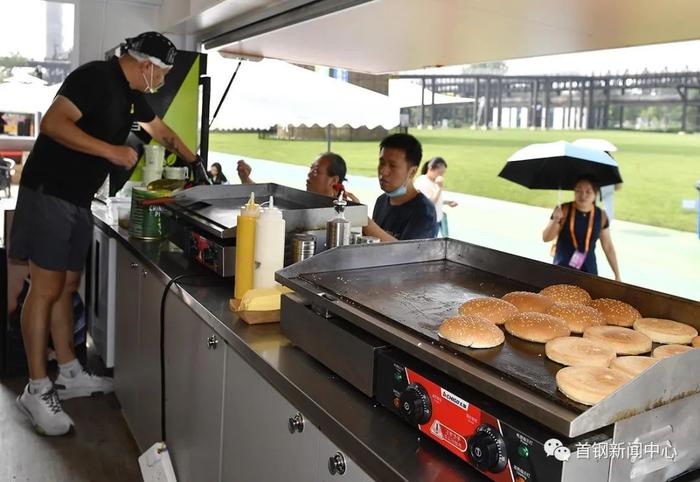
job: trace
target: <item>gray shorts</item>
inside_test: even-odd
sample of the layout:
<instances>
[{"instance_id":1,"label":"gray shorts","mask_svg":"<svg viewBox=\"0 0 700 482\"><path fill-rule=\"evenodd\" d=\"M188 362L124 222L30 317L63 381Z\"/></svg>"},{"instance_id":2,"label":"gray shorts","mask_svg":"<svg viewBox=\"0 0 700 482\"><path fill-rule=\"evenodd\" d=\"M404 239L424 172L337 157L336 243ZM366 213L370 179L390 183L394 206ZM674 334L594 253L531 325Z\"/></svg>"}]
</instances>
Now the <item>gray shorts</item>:
<instances>
[{"instance_id":1,"label":"gray shorts","mask_svg":"<svg viewBox=\"0 0 700 482\"><path fill-rule=\"evenodd\" d=\"M45 270L64 272L68 271L81 272L85 265L92 237L93 218L90 208L80 207L62 199L41 192L41 188L36 190L21 186L19 192L11 229L9 258L28 260Z\"/></svg>"}]
</instances>

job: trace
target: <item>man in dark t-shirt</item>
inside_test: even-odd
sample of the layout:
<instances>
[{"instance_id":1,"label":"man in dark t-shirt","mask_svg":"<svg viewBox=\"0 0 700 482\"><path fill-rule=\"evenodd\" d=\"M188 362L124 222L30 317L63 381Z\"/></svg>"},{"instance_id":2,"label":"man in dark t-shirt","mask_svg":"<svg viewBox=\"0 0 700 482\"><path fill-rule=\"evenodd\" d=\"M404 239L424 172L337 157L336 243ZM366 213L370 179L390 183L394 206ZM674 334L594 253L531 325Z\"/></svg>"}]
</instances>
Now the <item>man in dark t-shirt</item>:
<instances>
[{"instance_id":1,"label":"man in dark t-shirt","mask_svg":"<svg viewBox=\"0 0 700 482\"><path fill-rule=\"evenodd\" d=\"M113 390L112 380L88 374L78 362L72 345L73 327L73 293L77 291L92 236L91 200L105 179L111 165L131 168L137 160L137 154L131 147L124 145L133 122L137 122L156 140L188 162L206 178L201 161L153 111L145 100L144 93L153 93L160 87L173 64L177 49L167 38L157 32L147 32L127 40L120 58L88 63L78 68L67 77L41 122L39 135L23 170L10 239L10 258L28 261L31 280L31 286L22 311L22 328L29 369L29 382L17 400L19 408L26 414L38 432L48 435L60 435L68 432L74 423L62 409L60 400ZM46 365L49 333L53 342L60 371L54 385L47 376Z\"/></svg>"},{"instance_id":2,"label":"man in dark t-shirt","mask_svg":"<svg viewBox=\"0 0 700 482\"><path fill-rule=\"evenodd\" d=\"M374 236L383 241L389 241L434 238L438 232L434 206L428 198L414 188L413 180L422 159L422 146L416 138L407 134L392 134L380 142L380 155L378 169L378 178L381 189L385 192L376 201L372 217L363 231L364 235Z\"/></svg>"}]
</instances>

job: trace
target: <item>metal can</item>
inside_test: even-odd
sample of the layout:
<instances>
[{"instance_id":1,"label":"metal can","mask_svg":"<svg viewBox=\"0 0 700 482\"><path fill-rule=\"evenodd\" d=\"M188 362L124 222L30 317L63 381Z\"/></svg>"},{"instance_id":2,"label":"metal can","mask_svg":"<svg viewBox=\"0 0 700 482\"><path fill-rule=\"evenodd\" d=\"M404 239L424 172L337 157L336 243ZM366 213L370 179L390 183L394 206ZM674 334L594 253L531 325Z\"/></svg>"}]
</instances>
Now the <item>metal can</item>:
<instances>
[{"instance_id":1,"label":"metal can","mask_svg":"<svg viewBox=\"0 0 700 482\"><path fill-rule=\"evenodd\" d=\"M314 235L305 233L294 234L292 241L292 248L293 262L295 263L309 258L315 254L316 246L316 238Z\"/></svg>"},{"instance_id":2,"label":"metal can","mask_svg":"<svg viewBox=\"0 0 700 482\"><path fill-rule=\"evenodd\" d=\"M145 239L160 239L165 235L164 222L162 214L164 207L157 205L144 206L142 201L168 196L171 191L150 191L144 187L134 187L132 190L132 200L129 224L129 235L136 238Z\"/></svg>"},{"instance_id":3,"label":"metal can","mask_svg":"<svg viewBox=\"0 0 700 482\"><path fill-rule=\"evenodd\" d=\"M339 216L327 222L326 239L326 245L327 249L350 244L350 234L351 226L350 222Z\"/></svg>"},{"instance_id":4,"label":"metal can","mask_svg":"<svg viewBox=\"0 0 700 482\"><path fill-rule=\"evenodd\" d=\"M359 236L357 240L357 244L370 244L379 243L380 241L381 240L377 237L373 236Z\"/></svg>"},{"instance_id":5,"label":"metal can","mask_svg":"<svg viewBox=\"0 0 700 482\"><path fill-rule=\"evenodd\" d=\"M359 232L357 232L351 231L350 236L350 244L358 244L357 242L359 237L360 237L363 235Z\"/></svg>"}]
</instances>

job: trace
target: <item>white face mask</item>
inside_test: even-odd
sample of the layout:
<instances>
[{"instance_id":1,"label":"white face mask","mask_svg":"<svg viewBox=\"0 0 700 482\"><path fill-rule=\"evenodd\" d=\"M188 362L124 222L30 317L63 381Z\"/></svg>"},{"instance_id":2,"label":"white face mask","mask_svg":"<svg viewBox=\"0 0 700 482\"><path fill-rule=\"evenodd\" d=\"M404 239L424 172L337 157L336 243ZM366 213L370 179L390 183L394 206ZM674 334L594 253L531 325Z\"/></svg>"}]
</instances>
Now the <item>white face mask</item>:
<instances>
[{"instance_id":1,"label":"white face mask","mask_svg":"<svg viewBox=\"0 0 700 482\"><path fill-rule=\"evenodd\" d=\"M147 85L145 91L145 93L155 94L164 84L164 77L158 85L153 85L153 77L154 67L152 63L151 65L150 82L143 72L142 74Z\"/></svg>"}]
</instances>

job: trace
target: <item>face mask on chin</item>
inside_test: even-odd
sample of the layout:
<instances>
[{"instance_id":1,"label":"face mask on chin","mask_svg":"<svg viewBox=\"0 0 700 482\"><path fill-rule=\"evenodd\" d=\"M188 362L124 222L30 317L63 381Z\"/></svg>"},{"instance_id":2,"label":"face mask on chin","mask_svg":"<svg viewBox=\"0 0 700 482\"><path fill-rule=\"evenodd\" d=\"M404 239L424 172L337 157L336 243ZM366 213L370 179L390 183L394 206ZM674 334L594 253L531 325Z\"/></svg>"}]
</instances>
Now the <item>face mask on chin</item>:
<instances>
[{"instance_id":1,"label":"face mask on chin","mask_svg":"<svg viewBox=\"0 0 700 482\"><path fill-rule=\"evenodd\" d=\"M393 198L401 196L407 193L407 186L408 185L404 184L399 187L393 191L389 192L386 192L386 195L391 198Z\"/></svg>"},{"instance_id":2,"label":"face mask on chin","mask_svg":"<svg viewBox=\"0 0 700 482\"><path fill-rule=\"evenodd\" d=\"M409 175L406 180L403 184L393 191L389 192L385 192L385 193L389 198L393 198L401 196L407 193L407 187L409 182L411 182L412 176L409 170Z\"/></svg>"},{"instance_id":3,"label":"face mask on chin","mask_svg":"<svg viewBox=\"0 0 700 482\"><path fill-rule=\"evenodd\" d=\"M153 74L154 68L152 63L151 65L150 82L143 72L142 74L146 82L146 86L145 93L154 94L164 85L164 79L157 85L153 85Z\"/></svg>"}]
</instances>

